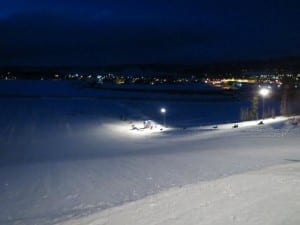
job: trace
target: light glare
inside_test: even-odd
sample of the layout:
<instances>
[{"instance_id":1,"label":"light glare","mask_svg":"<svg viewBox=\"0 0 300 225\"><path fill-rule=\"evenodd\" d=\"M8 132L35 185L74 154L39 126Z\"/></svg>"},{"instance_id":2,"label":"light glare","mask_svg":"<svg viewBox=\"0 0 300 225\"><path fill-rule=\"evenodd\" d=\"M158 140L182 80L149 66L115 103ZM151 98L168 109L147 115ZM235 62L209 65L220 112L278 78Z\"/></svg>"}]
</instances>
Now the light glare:
<instances>
[{"instance_id":1,"label":"light glare","mask_svg":"<svg viewBox=\"0 0 300 225\"><path fill-rule=\"evenodd\" d=\"M166 113L166 109L165 108L161 108L161 113Z\"/></svg>"},{"instance_id":2,"label":"light glare","mask_svg":"<svg viewBox=\"0 0 300 225\"><path fill-rule=\"evenodd\" d=\"M263 88L259 91L260 95L262 95L264 97L269 94L270 90L265 88Z\"/></svg>"}]
</instances>

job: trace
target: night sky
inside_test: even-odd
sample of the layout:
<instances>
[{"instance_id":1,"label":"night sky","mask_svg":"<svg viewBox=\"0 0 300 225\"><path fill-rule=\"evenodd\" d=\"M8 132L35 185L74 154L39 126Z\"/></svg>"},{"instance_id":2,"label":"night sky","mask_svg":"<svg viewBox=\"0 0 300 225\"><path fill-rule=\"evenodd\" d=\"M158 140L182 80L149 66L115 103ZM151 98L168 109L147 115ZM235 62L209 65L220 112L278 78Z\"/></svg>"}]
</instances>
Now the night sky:
<instances>
[{"instance_id":1,"label":"night sky","mask_svg":"<svg viewBox=\"0 0 300 225\"><path fill-rule=\"evenodd\" d=\"M0 0L0 65L99 65L149 63L187 64L196 64L223 61L271 58L300 55L300 0L293 0L187 0L181 1L177 0L169 1L163 0L141 1L112 0L106 1L94 0Z\"/></svg>"}]
</instances>

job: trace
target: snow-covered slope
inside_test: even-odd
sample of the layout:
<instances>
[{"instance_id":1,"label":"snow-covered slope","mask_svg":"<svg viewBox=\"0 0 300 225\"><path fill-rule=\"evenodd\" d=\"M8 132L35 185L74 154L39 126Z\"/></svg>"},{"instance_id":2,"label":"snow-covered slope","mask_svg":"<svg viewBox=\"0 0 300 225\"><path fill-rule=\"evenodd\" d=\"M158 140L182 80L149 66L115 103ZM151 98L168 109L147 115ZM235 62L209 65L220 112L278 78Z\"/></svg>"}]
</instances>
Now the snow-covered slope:
<instances>
[{"instance_id":1,"label":"snow-covered slope","mask_svg":"<svg viewBox=\"0 0 300 225\"><path fill-rule=\"evenodd\" d=\"M233 122L221 125L221 121L235 121L241 102L219 102L215 103L163 101L142 101L102 98L22 98L4 97L0 98L0 203L0 224L7 225L13 224L38 225L53 224L70 219L92 214L108 208L130 202L165 191L171 188L206 181L211 181L234 174L238 174L274 165L297 161L300 157L299 146L300 128L290 124L287 118L270 119L265 121L265 125L257 126L258 121L239 123L239 129L232 129ZM151 130L132 129L132 125L142 129L143 119L151 119L157 123L157 127ZM167 120L168 128L161 128L162 115L158 113L160 106L167 106ZM65 90L68 94L73 91L68 85ZM218 122L218 130L211 127ZM64 92L64 83L60 90ZM122 120L125 115L127 120Z\"/></svg>"},{"instance_id":2,"label":"snow-covered slope","mask_svg":"<svg viewBox=\"0 0 300 225\"><path fill-rule=\"evenodd\" d=\"M282 166L273 167L266 169L228 177L208 182L177 187L143 199L138 201L113 208L81 218L75 218L60 224L63 225L117 225L124 224L147 225L153 224L162 225L182 225L186 224L193 225L203 224L208 225L238 224L243 225L274 225L278 224L293 225L300 224L300 163L295 163Z\"/></svg>"}]
</instances>

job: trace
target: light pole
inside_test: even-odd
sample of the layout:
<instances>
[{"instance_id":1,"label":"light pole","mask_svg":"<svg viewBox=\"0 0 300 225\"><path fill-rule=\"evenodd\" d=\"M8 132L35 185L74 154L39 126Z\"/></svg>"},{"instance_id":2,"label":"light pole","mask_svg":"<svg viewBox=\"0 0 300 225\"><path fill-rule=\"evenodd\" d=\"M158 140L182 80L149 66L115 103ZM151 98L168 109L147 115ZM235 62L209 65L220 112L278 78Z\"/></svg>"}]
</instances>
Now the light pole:
<instances>
[{"instance_id":1,"label":"light pole","mask_svg":"<svg viewBox=\"0 0 300 225\"><path fill-rule=\"evenodd\" d=\"M161 110L160 110L163 115L163 122L165 128L166 126L166 109L165 108L161 108Z\"/></svg>"},{"instance_id":2,"label":"light pole","mask_svg":"<svg viewBox=\"0 0 300 225\"><path fill-rule=\"evenodd\" d=\"M262 109L263 107L262 111L263 109L262 115L262 119L263 121L265 116L264 103L264 99L270 92L270 90L265 88L262 88L259 92L259 93L262 97L262 106L263 104Z\"/></svg>"}]
</instances>

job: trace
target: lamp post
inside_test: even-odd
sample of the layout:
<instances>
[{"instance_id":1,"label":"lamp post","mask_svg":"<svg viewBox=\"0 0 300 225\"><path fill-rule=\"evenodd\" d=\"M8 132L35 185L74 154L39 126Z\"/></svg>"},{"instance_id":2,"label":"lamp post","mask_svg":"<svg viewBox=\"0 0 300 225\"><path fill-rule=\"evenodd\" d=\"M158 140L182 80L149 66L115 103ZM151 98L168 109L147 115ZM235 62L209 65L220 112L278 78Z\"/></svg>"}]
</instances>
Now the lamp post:
<instances>
[{"instance_id":1,"label":"lamp post","mask_svg":"<svg viewBox=\"0 0 300 225\"><path fill-rule=\"evenodd\" d=\"M262 115L262 119L263 121L265 116L264 103L264 99L270 92L270 90L265 88L262 88L259 92L259 93L262 97L262 106L263 104L262 109L263 107L262 111L263 109Z\"/></svg>"},{"instance_id":2,"label":"lamp post","mask_svg":"<svg viewBox=\"0 0 300 225\"><path fill-rule=\"evenodd\" d=\"M163 122L165 128L166 126L166 109L165 108L161 108L160 112L162 113L163 117Z\"/></svg>"}]
</instances>

